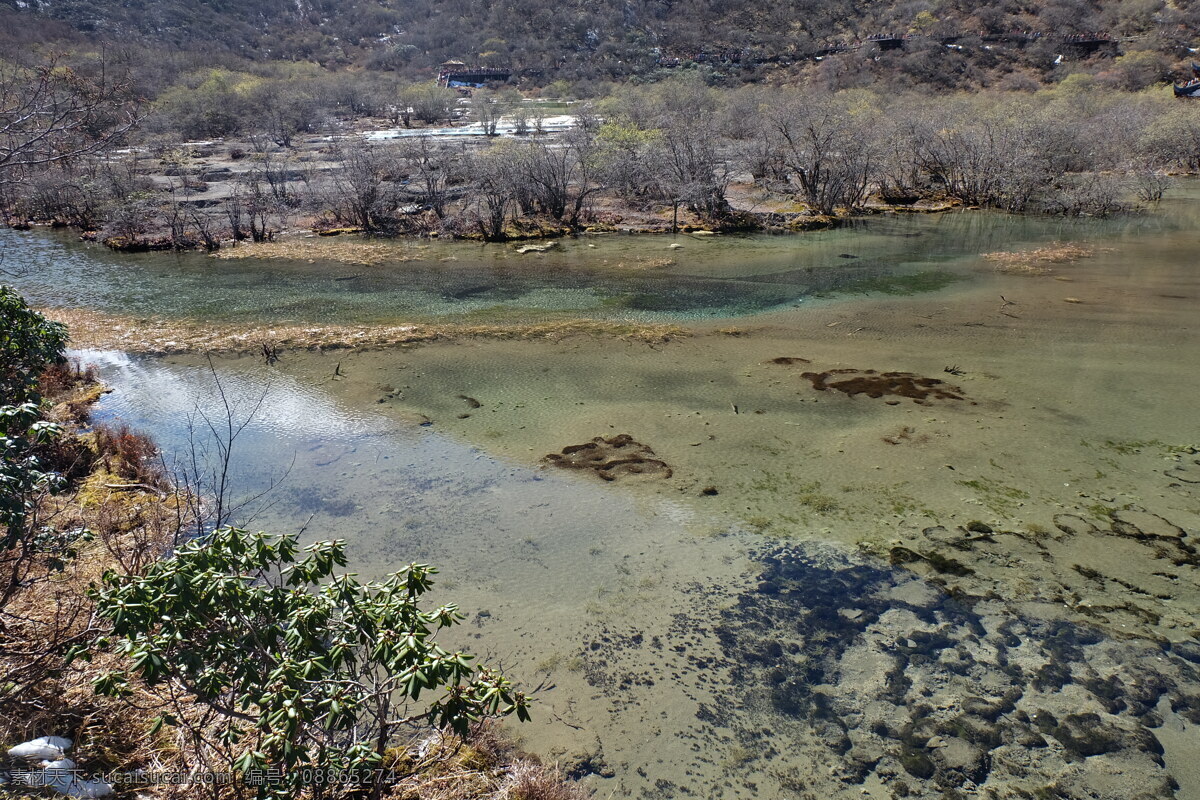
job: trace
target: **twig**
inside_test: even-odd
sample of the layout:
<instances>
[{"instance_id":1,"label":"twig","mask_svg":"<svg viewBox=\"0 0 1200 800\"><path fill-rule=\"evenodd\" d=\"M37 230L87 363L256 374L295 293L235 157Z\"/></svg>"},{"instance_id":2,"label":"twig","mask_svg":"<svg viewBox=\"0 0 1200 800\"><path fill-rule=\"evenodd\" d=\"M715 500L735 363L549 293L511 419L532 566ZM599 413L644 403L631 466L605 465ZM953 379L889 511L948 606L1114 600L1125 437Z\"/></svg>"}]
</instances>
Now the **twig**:
<instances>
[{"instance_id":1,"label":"twig","mask_svg":"<svg viewBox=\"0 0 1200 800\"><path fill-rule=\"evenodd\" d=\"M103 486L110 489L119 490L141 489L149 493L157 494L161 498L165 498L166 494L161 490L143 483L113 484L107 483Z\"/></svg>"}]
</instances>

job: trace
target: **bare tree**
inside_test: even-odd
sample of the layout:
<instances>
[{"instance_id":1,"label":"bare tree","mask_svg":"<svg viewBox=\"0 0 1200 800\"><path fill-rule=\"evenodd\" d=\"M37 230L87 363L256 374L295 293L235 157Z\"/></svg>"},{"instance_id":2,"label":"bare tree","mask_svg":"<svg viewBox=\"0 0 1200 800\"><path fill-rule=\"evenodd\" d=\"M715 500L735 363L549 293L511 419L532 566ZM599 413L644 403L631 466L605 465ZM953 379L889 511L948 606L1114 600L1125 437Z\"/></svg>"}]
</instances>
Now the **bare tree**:
<instances>
[{"instance_id":1,"label":"bare tree","mask_svg":"<svg viewBox=\"0 0 1200 800\"><path fill-rule=\"evenodd\" d=\"M478 121L484 134L490 136L497 136L498 126L504 115L510 112L512 99L510 95L486 89L475 90L471 100L471 109L473 117Z\"/></svg>"},{"instance_id":2,"label":"bare tree","mask_svg":"<svg viewBox=\"0 0 1200 800\"><path fill-rule=\"evenodd\" d=\"M468 158L467 170L474 178L474 192L469 211L474 224L486 241L503 241L508 238L506 228L509 212L516 197L522 171L523 152L515 142L506 139L483 151L470 154Z\"/></svg>"},{"instance_id":3,"label":"bare tree","mask_svg":"<svg viewBox=\"0 0 1200 800\"><path fill-rule=\"evenodd\" d=\"M235 241L242 241L248 237L255 242L271 241L274 237L275 232L283 227L287 207L266 189L260 173L254 169L240 176L225 204L225 215L229 225L230 234Z\"/></svg>"},{"instance_id":4,"label":"bare tree","mask_svg":"<svg viewBox=\"0 0 1200 800\"><path fill-rule=\"evenodd\" d=\"M1137 144L1137 152L1148 163L1167 168L1177 167L1187 170L1200 170L1200 110L1193 102L1176 103L1164 112L1147 116Z\"/></svg>"},{"instance_id":5,"label":"bare tree","mask_svg":"<svg viewBox=\"0 0 1200 800\"><path fill-rule=\"evenodd\" d=\"M918 121L921 112L911 110L912 103L893 106L876 121L877 125L873 139L875 143L875 180L879 194L885 201L905 203L915 200L927 193L930 184L928 175L923 171L916 156L917 140L921 132Z\"/></svg>"},{"instance_id":6,"label":"bare tree","mask_svg":"<svg viewBox=\"0 0 1200 800\"><path fill-rule=\"evenodd\" d=\"M528 195L534 211L543 213L572 226L578 226L587 198L600 189L595 179L595 138L586 130L573 130L556 143L534 141L527 144L521 166L524 174L518 184Z\"/></svg>"},{"instance_id":7,"label":"bare tree","mask_svg":"<svg viewBox=\"0 0 1200 800\"><path fill-rule=\"evenodd\" d=\"M774 109L769 116L778 135L782 162L789 180L793 182L807 205L819 214L833 214L840 207L853 209L861 205L871 181L875 159L868 139L849 114L830 96L796 97Z\"/></svg>"},{"instance_id":8,"label":"bare tree","mask_svg":"<svg viewBox=\"0 0 1200 800\"><path fill-rule=\"evenodd\" d=\"M343 148L341 155L341 168L334 173L331 183L330 208L339 220L356 226L367 232L391 232L396 224L396 209L399 202L396 180L403 167L394 146L357 142Z\"/></svg>"},{"instance_id":9,"label":"bare tree","mask_svg":"<svg viewBox=\"0 0 1200 800\"><path fill-rule=\"evenodd\" d=\"M71 160L107 147L133 128L141 118L140 105L123 84L109 82L102 70L99 78L89 78L53 59L36 67L0 66L0 183L20 180L24 171Z\"/></svg>"},{"instance_id":10,"label":"bare tree","mask_svg":"<svg viewBox=\"0 0 1200 800\"><path fill-rule=\"evenodd\" d=\"M243 182L239 180L234 186L225 204L225 212L229 227L230 234L236 243L244 240L248 234L243 227L246 220L245 199L243 192Z\"/></svg>"},{"instance_id":11,"label":"bare tree","mask_svg":"<svg viewBox=\"0 0 1200 800\"><path fill-rule=\"evenodd\" d=\"M181 503L188 510L183 519L193 526L196 536L202 536L214 529L231 523L249 524L255 515L263 510L260 505L282 482L290 471L291 465L281 475L271 478L265 487L243 496L235 495L236 484L233 473L239 442L260 411L270 392L269 381L255 395L230 397L210 357L208 363L214 394L218 403L216 413L210 413L197 404L194 411L188 418L188 445L180 466L173 470L174 480Z\"/></svg>"},{"instance_id":12,"label":"bare tree","mask_svg":"<svg viewBox=\"0 0 1200 800\"><path fill-rule=\"evenodd\" d=\"M433 210L439 219L445 217L450 185L460 178L464 157L462 148L439 143L426 135L405 141L401 147L400 154L411 175L416 177L425 204Z\"/></svg>"},{"instance_id":13,"label":"bare tree","mask_svg":"<svg viewBox=\"0 0 1200 800\"><path fill-rule=\"evenodd\" d=\"M411 127L411 121L414 117L418 120L427 124L432 124L442 120L450 119L458 96L454 90L425 83L423 84L412 84L402 87L398 95L394 118L406 127Z\"/></svg>"},{"instance_id":14,"label":"bare tree","mask_svg":"<svg viewBox=\"0 0 1200 800\"><path fill-rule=\"evenodd\" d=\"M654 171L651 167L652 157L659 135L657 131L619 120L614 120L601 125L594 140L596 151L594 155L595 166L604 183L613 189L628 202L646 200L655 190Z\"/></svg>"},{"instance_id":15,"label":"bare tree","mask_svg":"<svg viewBox=\"0 0 1200 800\"><path fill-rule=\"evenodd\" d=\"M650 143L650 163L660 194L671 202L676 212L681 202L706 219L719 220L729 215L729 208L726 193L733 171L723 149L725 139L716 118L717 98L713 91L698 81L686 80L661 85L653 99L658 112L652 121L659 134Z\"/></svg>"},{"instance_id":16,"label":"bare tree","mask_svg":"<svg viewBox=\"0 0 1200 800\"><path fill-rule=\"evenodd\" d=\"M285 84L277 81L262 84L252 97L253 121L278 147L291 148L297 135L313 129L321 114L320 106L313 95L294 83Z\"/></svg>"},{"instance_id":17,"label":"bare tree","mask_svg":"<svg viewBox=\"0 0 1200 800\"><path fill-rule=\"evenodd\" d=\"M1134 183L1138 198L1145 202L1158 202L1162 199L1166 192L1173 184L1173 180L1169 175L1150 168L1142 168L1134 170Z\"/></svg>"},{"instance_id":18,"label":"bare tree","mask_svg":"<svg viewBox=\"0 0 1200 800\"><path fill-rule=\"evenodd\" d=\"M784 184L786 177L781 158L782 147L779 142L779 135L766 112L779 102L779 90L753 85L736 90L725 97L720 112L720 126L731 141L731 156L740 167L748 172L757 183L770 187Z\"/></svg>"},{"instance_id":19,"label":"bare tree","mask_svg":"<svg viewBox=\"0 0 1200 800\"><path fill-rule=\"evenodd\" d=\"M208 210L194 204L188 207L188 218L200 238L200 242L206 250L212 252L220 249L220 238L216 221L215 214Z\"/></svg>"}]
</instances>

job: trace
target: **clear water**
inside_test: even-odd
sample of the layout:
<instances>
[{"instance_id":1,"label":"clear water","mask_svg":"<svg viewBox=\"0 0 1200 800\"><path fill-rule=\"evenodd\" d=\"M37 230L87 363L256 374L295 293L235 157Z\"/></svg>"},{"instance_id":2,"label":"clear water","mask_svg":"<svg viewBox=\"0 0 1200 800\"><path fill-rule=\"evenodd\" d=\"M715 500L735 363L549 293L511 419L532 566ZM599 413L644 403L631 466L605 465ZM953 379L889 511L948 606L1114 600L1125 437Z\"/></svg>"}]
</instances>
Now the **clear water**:
<instances>
[{"instance_id":1,"label":"clear water","mask_svg":"<svg viewBox=\"0 0 1200 800\"><path fill-rule=\"evenodd\" d=\"M881 289L903 293L972 280L971 268L979 253L1056 240L1094 241L1121 235L1143 236L1172 229L1178 223L1160 216L1095 221L1020 217L983 213L871 217L844 229L793 236L592 236L562 240L550 252L518 254L514 245L459 243L385 243L396 259L370 266L325 262L212 258L196 253L115 254L98 245L78 243L70 234L0 230L0 243L15 284L39 306L84 306L118 314L175 316L218 321L357 323L408 321L470 316L478 319L557 316L658 320L690 320L736 316L789 307L810 299ZM670 266L646 266L661 259L673 262ZM356 241L346 239L334 242L352 248Z\"/></svg>"},{"instance_id":2,"label":"clear water","mask_svg":"<svg viewBox=\"0 0 1200 800\"><path fill-rule=\"evenodd\" d=\"M209 319L376 321L510 312L692 321L695 335L661 348L584 337L564 342L448 342L419 348L332 354L288 353L272 368L248 358L217 358L214 373L243 411L264 396L263 410L247 428L235 467L241 496L278 483L266 500L242 511L247 525L348 539L355 569L374 575L416 559L442 567L440 592L472 615L453 638L541 690L537 721L520 729L529 747L578 771L606 797L971 797L1200 797L1200 552L1200 458L1192 399L1200 392L1200 270L1195 188L1187 187L1160 210L1137 218L1071 221L978 214L869 219L853 229L793 237L683 238L676 252L660 237L613 237L565 242L561 253L516 255L510 247L440 244L416 252L426 259L376 267L214 260L192 255L117 256L54 236L5 233L36 302ZM169 453L183 453L196 413L214 408L214 375L204 360L86 352L113 388L96 412L149 430ZM541 455L613 432L635 435L675 469L670 480L612 484L538 466ZM918 404L815 392L799 370L896 369L954 381L971 402ZM997 275L978 254L1055 240L1093 242L1096 255L1039 277ZM674 266L649 270L616 266L647 257L672 257ZM736 337L706 320L741 314ZM780 356L810 359L796 370L772 362ZM895 277L951 274L951 283ZM968 522L986 522L993 535L966 531Z\"/></svg>"},{"instance_id":3,"label":"clear water","mask_svg":"<svg viewBox=\"0 0 1200 800\"><path fill-rule=\"evenodd\" d=\"M299 530L310 538L345 537L351 544L351 568L371 576L416 559L441 566L438 600L457 601L470 617L449 641L499 663L527 686L540 686L536 720L517 731L534 751L581 771L600 793L620 797L752 797L771 796L892 797L899 780L916 796L941 797L935 781L920 782L926 768L953 786L1027 791L1057 783L1067 797L1112 797L1148 787L1152 796L1194 797L1197 742L1189 704L1200 690L1200 647L1146 636L1112 635L1125 617L1081 619L1039 599L1010 602L988 591L992 577L948 591L936 572L925 578L811 533L787 542L753 533L680 499L639 493L489 455L461 438L352 400L310 363L272 370L250 360L217 361L215 377L203 362L136 359L114 353L82 353L115 389L98 408L99 419L119 418L155 434L167 453L185 453L196 414L211 407L218 379L242 419L261 397L266 401L239 443L235 471L239 497L275 486L267 498L240 511L242 523L271 530ZM1112 568L1070 542L1049 541L1049 550L1001 538L990 557L1058 560ZM1111 556L1161 571L1153 548L1092 536L1082 547L1120 548ZM1100 779L1093 771L1118 768L1125 777ZM934 736L947 743L945 752L924 746ZM1192 609L1196 597L1181 592L1175 600Z\"/></svg>"}]
</instances>

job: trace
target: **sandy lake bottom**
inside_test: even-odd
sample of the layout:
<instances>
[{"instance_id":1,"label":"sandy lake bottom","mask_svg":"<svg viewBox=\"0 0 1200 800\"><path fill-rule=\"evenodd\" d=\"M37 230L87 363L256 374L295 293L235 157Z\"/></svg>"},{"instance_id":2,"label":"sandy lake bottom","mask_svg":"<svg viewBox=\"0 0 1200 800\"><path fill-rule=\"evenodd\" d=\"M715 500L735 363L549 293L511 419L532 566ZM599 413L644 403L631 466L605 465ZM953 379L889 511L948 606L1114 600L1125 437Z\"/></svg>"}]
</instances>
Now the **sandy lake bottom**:
<instances>
[{"instance_id":1,"label":"sandy lake bottom","mask_svg":"<svg viewBox=\"0 0 1200 800\"><path fill-rule=\"evenodd\" d=\"M616 797L1200 797L1200 429L1196 418L1200 232L1179 223L1164 232L1144 224L1084 231L1094 254L1035 274L1000 274L978 254L1001 248L992 234L956 244L952 282L924 291L811 296L685 320L688 334L660 345L584 336L548 341L470 340L366 351L286 352L274 367L250 357L156 358L89 352L113 388L99 412L151 430L168 452L181 452L196 406L212 408L214 371L243 414L259 395L265 401L240 442L239 483L246 494L276 478L280 486L245 513L247 525L350 540L356 570L373 575L416 559L442 567L439 597L452 598L470 617L453 638L539 690L536 722L519 728L527 746ZM831 259L854 243L853 232L825 247ZM1044 229L1028 239L1030 247L1062 233Z\"/></svg>"}]
</instances>

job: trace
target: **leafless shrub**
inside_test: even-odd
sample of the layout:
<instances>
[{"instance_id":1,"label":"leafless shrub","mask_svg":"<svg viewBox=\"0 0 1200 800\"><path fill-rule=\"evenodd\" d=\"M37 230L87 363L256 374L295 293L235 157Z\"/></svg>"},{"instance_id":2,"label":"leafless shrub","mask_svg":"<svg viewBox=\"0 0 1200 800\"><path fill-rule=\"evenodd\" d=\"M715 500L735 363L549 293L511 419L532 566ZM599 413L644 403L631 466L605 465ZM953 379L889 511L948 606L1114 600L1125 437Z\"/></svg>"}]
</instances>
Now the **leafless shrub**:
<instances>
[{"instance_id":1,"label":"leafless shrub","mask_svg":"<svg viewBox=\"0 0 1200 800\"><path fill-rule=\"evenodd\" d=\"M97 383L97 371L94 364L84 364L78 359L70 359L48 366L39 377L38 382L39 389L43 396L52 399L81 385Z\"/></svg>"},{"instance_id":2,"label":"leafless shrub","mask_svg":"<svg viewBox=\"0 0 1200 800\"><path fill-rule=\"evenodd\" d=\"M123 423L117 426L101 425L95 427L95 440L98 457L107 471L122 479L149 487L160 488L167 486L167 478L158 449L152 439Z\"/></svg>"},{"instance_id":3,"label":"leafless shrub","mask_svg":"<svg viewBox=\"0 0 1200 800\"><path fill-rule=\"evenodd\" d=\"M1127 210L1128 206L1122 199L1126 192L1120 180L1113 176L1093 174L1080 174L1065 177L1040 205L1040 211L1067 216L1089 216L1104 217Z\"/></svg>"},{"instance_id":4,"label":"leafless shrub","mask_svg":"<svg viewBox=\"0 0 1200 800\"><path fill-rule=\"evenodd\" d=\"M1134 173L1133 179L1137 197L1144 202L1157 202L1161 200L1166 192L1173 185L1173 180L1167 175L1156 170L1144 169Z\"/></svg>"}]
</instances>

